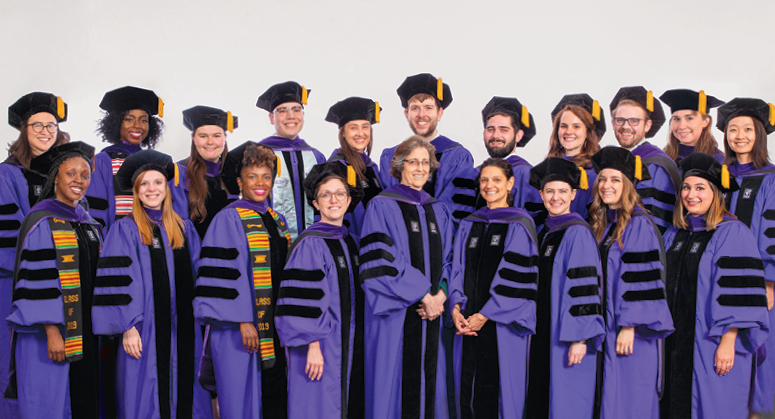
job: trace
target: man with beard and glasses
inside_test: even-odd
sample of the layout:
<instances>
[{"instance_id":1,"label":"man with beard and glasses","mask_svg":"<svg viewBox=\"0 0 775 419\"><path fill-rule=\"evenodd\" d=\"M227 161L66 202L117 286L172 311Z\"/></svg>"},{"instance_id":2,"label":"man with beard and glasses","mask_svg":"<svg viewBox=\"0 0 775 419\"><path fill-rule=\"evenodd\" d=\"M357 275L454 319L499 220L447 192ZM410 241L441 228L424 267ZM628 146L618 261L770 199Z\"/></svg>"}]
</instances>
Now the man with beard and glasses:
<instances>
[{"instance_id":1,"label":"man with beard and glasses","mask_svg":"<svg viewBox=\"0 0 775 419\"><path fill-rule=\"evenodd\" d=\"M675 162L659 148L647 142L641 142L646 138L652 138L666 121L661 102L642 86L634 86L620 88L610 105L611 119L615 136L620 146L631 151L633 155L639 156L652 178L640 182L635 186L645 208L652 214L654 221L662 234L672 224L676 193L681 183L681 175Z\"/></svg>"},{"instance_id":2,"label":"man with beard and glasses","mask_svg":"<svg viewBox=\"0 0 775 419\"><path fill-rule=\"evenodd\" d=\"M469 171L473 166L473 158L470 152L460 144L438 133L437 126L445 110L453 100L449 86L427 72L407 77L397 90L406 118L413 133L435 147L435 155L440 164L439 169L431 174L423 190L444 203L452 214L456 226L460 219L474 211L475 196L470 190L457 185L453 181ZM380 159L380 180L384 189L397 184L398 180L390 175L390 166L396 146L383 150Z\"/></svg>"},{"instance_id":3,"label":"man with beard and glasses","mask_svg":"<svg viewBox=\"0 0 775 419\"><path fill-rule=\"evenodd\" d=\"M536 134L533 116L516 98L499 97L495 96L487 104L482 111L482 116L484 125L483 140L489 156L493 158L504 158L512 165L515 181L512 190L514 201L513 206L517 208L524 208L533 218L539 230L546 217L543 204L538 191L529 184L532 165L514 152L519 147L524 147ZM474 168L463 178L456 179L454 183L461 184L465 183L472 191L476 186L473 180L478 174L478 168ZM478 196L476 203L476 209L482 208L486 204L475 190L474 195Z\"/></svg>"}]
</instances>

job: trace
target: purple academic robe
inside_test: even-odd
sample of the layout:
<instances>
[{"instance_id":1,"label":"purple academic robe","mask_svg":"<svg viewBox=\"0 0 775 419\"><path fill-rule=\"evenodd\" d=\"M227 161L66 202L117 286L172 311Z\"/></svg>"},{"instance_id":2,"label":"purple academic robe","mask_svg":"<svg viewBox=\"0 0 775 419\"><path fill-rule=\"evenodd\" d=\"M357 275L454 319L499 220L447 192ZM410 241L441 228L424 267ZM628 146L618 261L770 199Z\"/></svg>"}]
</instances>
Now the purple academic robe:
<instances>
[{"instance_id":1,"label":"purple academic robe","mask_svg":"<svg viewBox=\"0 0 775 419\"><path fill-rule=\"evenodd\" d=\"M448 418L445 354L441 344L441 317L432 321L422 320L416 312L421 299L428 293L435 294L446 285L451 269L453 223L445 205L424 191L418 191L403 185L396 185L388 188L372 200L367 209L361 241L361 275L366 300L364 317L365 339L365 361L366 419L399 418L403 414L412 417L424 417L432 411L435 418Z\"/></svg>"},{"instance_id":2,"label":"purple academic robe","mask_svg":"<svg viewBox=\"0 0 775 419\"><path fill-rule=\"evenodd\" d=\"M346 227L316 222L301 234L294 243L285 267L285 274L280 288L276 312L276 330L288 354L288 413L290 418L324 418L337 419L363 416L347 410L354 393L362 394L363 380L362 372L363 350L362 340L356 345L356 334L362 335L362 318L363 300L358 271L358 249L355 240L349 235ZM305 372L309 344L318 341L324 362L323 374L320 380L312 381ZM352 376L354 360L360 360L360 380ZM360 324L356 330L356 318L360 319ZM359 401L359 406L363 405L362 396ZM354 387L352 379L358 382Z\"/></svg>"},{"instance_id":3,"label":"purple academic robe","mask_svg":"<svg viewBox=\"0 0 775 419\"><path fill-rule=\"evenodd\" d=\"M135 359L126 353L122 344L117 339L116 383L119 418L177 417L212 418L212 408L210 395L195 378L202 347L202 329L194 322L192 307L194 276L193 267L199 258L200 240L191 220L184 220L185 236L188 248L175 251L171 248L166 230L161 223L161 210L145 210L158 227L161 239L154 237L151 247L143 243L133 218L127 217L116 221L107 236L101 256L95 290L94 321L94 333L102 335L120 335L135 326L143 343L141 358ZM149 247L163 250L163 258L153 259ZM185 253L176 257L175 252Z\"/></svg>"},{"instance_id":4,"label":"purple academic robe","mask_svg":"<svg viewBox=\"0 0 775 419\"><path fill-rule=\"evenodd\" d=\"M270 198L269 204L273 209L287 218L291 238L295 240L298 235L314 222L314 207L307 200L302 183L313 166L326 161L325 156L316 149L310 146L302 139L298 137L293 140L275 136L271 136L260 141L259 144L272 148L280 159L280 165Z\"/></svg>"},{"instance_id":5,"label":"purple academic robe","mask_svg":"<svg viewBox=\"0 0 775 419\"><path fill-rule=\"evenodd\" d=\"M725 218L714 231L707 231L704 221L699 217L690 217L686 219L690 227L686 230L668 229L664 237L667 250L667 279L669 299L676 325L676 333L666 340L666 388L661 402L663 411L662 419L685 418L711 419L718 418L747 418L753 354L767 339L769 325L762 264L752 232L742 223L730 217ZM715 373L714 360L716 351L722 336L731 328L738 328L733 368L724 376Z\"/></svg>"},{"instance_id":6,"label":"purple academic robe","mask_svg":"<svg viewBox=\"0 0 775 419\"><path fill-rule=\"evenodd\" d=\"M470 152L460 144L440 134L430 142L435 148L435 155L440 164L438 170L430 176L423 189L437 199L443 202L452 214L456 223L474 210L471 199L474 195L470 193L468 188L456 182L458 178L465 179L473 166L473 158ZM380 178L383 189L400 183L399 179L394 178L390 173L390 168L396 146L383 150L380 159Z\"/></svg>"},{"instance_id":7,"label":"purple academic robe","mask_svg":"<svg viewBox=\"0 0 775 419\"><path fill-rule=\"evenodd\" d=\"M276 302L288 248L288 240L280 231L269 212L268 201L256 202L245 200L239 200L230 204L218 213L213 220L203 242L202 253L198 268L196 295L194 302L194 313L197 321L209 327L209 341L221 416L225 418L267 418L284 417L287 407L287 385L285 357L274 329L275 367L262 370L260 351L249 353L243 346L239 323L256 323L255 299L252 264L246 234L236 207L254 210L261 215L269 234L273 300ZM287 223L282 215L278 213L281 225Z\"/></svg>"},{"instance_id":8,"label":"purple academic robe","mask_svg":"<svg viewBox=\"0 0 775 419\"><path fill-rule=\"evenodd\" d=\"M593 186L597 178L597 174L590 163L585 169L588 180L588 189L577 189L577 193L575 199L571 202L570 211L579 214L584 220L588 219L588 209L592 202L594 195ZM573 157L563 155L562 157L567 160L573 162Z\"/></svg>"},{"instance_id":9,"label":"purple academic robe","mask_svg":"<svg viewBox=\"0 0 775 419\"><path fill-rule=\"evenodd\" d=\"M93 171L91 181L86 194L86 199L89 205L90 214L103 226L103 231L106 236L113 224L118 220L126 216L132 210L132 190L126 191L118 191L114 177L127 157L141 150L140 146L122 142L104 148L101 152L95 155L93 161ZM173 207L181 218L187 218L187 209L183 203L187 202L183 190L179 187L174 187L174 181L169 183L173 199Z\"/></svg>"},{"instance_id":10,"label":"purple academic robe","mask_svg":"<svg viewBox=\"0 0 775 419\"><path fill-rule=\"evenodd\" d=\"M475 337L456 335L454 339L454 377L458 417L522 418L524 412L530 336L536 331L536 292L538 285L537 246L533 220L525 210L510 207L494 209L484 207L461 221L456 237L452 274L449 285L449 309L453 310L456 304L461 304L461 313L467 318L477 312L489 319Z\"/></svg>"},{"instance_id":11,"label":"purple academic robe","mask_svg":"<svg viewBox=\"0 0 775 419\"><path fill-rule=\"evenodd\" d=\"M726 201L730 211L751 229L762 260L764 264L764 280L771 282L775 281L775 214L775 165L769 164L759 169L755 169L751 163L743 164L736 163L728 167L731 176L735 177L740 189L727 197ZM757 359L758 365L756 371L753 396L751 400L751 410L759 412L772 412L775 405L775 334L771 334ZM769 316L770 324L775 324L775 310L769 310ZM762 360L762 355L768 355Z\"/></svg>"},{"instance_id":12,"label":"purple academic robe","mask_svg":"<svg viewBox=\"0 0 775 419\"><path fill-rule=\"evenodd\" d=\"M379 170L376 164L367 155L362 153L361 156L366 165L365 180L361 180L361 186L363 189L363 198L353 209L352 205L345 215L344 220L344 224L347 228L350 234L357 239L360 237L360 233L363 227L363 223L366 208L371 199L382 191L382 187L379 178ZM338 161L348 167L348 164L337 148L328 160L334 160Z\"/></svg>"},{"instance_id":13,"label":"purple academic robe","mask_svg":"<svg viewBox=\"0 0 775 419\"><path fill-rule=\"evenodd\" d=\"M681 159L685 158L691 154L695 151L695 147L681 144L679 146L679 150L677 158L677 163L679 163ZM725 157L724 152L716 148L713 156L718 162L723 164L723 161Z\"/></svg>"},{"instance_id":14,"label":"purple academic robe","mask_svg":"<svg viewBox=\"0 0 775 419\"><path fill-rule=\"evenodd\" d=\"M38 211L51 212L30 226L20 245L21 253L18 264L18 276L14 292L15 299L6 320L16 333L15 359L18 396L18 416L24 418L95 418L99 416L99 355L98 342L91 329L92 322L91 309L95 275L101 240L97 222L80 206L72 207L52 199L47 199L33 206L27 218L31 220ZM56 362L48 358L48 341L43 324L53 324L58 326L64 337L65 321L61 286L54 243L49 222L51 216L71 222L78 242L79 273L81 289L79 294L82 310L83 358L71 365L68 361Z\"/></svg>"},{"instance_id":15,"label":"purple academic robe","mask_svg":"<svg viewBox=\"0 0 775 419\"><path fill-rule=\"evenodd\" d=\"M206 232L215 215L222 209L230 203L240 198L239 197L228 193L226 189L222 187L221 180L221 163L205 161L206 169L205 175L209 194L205 201L205 207L207 211L207 216L203 219L192 220L197 231L202 240ZM187 158L178 162L179 174L179 188L181 188L185 196L186 200L173 200L173 208L183 219L190 218L189 207L190 180L187 177L187 167L189 159ZM170 189L174 188L174 179L169 181Z\"/></svg>"},{"instance_id":16,"label":"purple academic robe","mask_svg":"<svg viewBox=\"0 0 775 419\"><path fill-rule=\"evenodd\" d=\"M637 206L622 235L623 248L613 237L613 225L617 220L616 211L609 210L609 222L599 248L603 270L603 294L605 303L606 335L603 356L603 381L597 383L598 391L602 390L602 403L599 418L659 418L658 394L661 380L661 340L674 331L673 322L666 301L664 278L664 252L660 235L650 216ZM633 354L626 356L616 354L616 340L621 327L635 327Z\"/></svg>"},{"instance_id":17,"label":"purple academic robe","mask_svg":"<svg viewBox=\"0 0 775 419\"><path fill-rule=\"evenodd\" d=\"M636 189L641 198L644 208L652 215L652 219L662 234L672 225L676 194L682 183L681 175L676 163L659 148L647 142L643 142L632 150L633 155L640 156L644 165L648 168L648 172L651 178L637 183Z\"/></svg>"},{"instance_id":18,"label":"purple academic robe","mask_svg":"<svg viewBox=\"0 0 775 419\"><path fill-rule=\"evenodd\" d=\"M31 200L36 200L45 182L44 178L30 171L26 170L12 158L8 158L5 162L0 163L0 312L4 316L11 311L14 263L16 255L17 237L22 222L34 204ZM3 393L8 384L8 370L10 359L11 327L3 321L0 325L0 417L11 419L19 418L18 413L17 401L13 399L6 399Z\"/></svg>"},{"instance_id":19,"label":"purple academic robe","mask_svg":"<svg viewBox=\"0 0 775 419\"><path fill-rule=\"evenodd\" d=\"M536 335L532 338L530 354L530 377L529 381L526 419L568 418L590 419L593 415L597 364L597 355L601 350L606 331L602 313L600 290L600 276L602 272L595 239L588 225L578 213L572 213L548 218L542 233L538 259L540 275L537 302L538 307ZM567 365L570 344L586 340L587 352L581 363L571 366Z\"/></svg>"}]
</instances>

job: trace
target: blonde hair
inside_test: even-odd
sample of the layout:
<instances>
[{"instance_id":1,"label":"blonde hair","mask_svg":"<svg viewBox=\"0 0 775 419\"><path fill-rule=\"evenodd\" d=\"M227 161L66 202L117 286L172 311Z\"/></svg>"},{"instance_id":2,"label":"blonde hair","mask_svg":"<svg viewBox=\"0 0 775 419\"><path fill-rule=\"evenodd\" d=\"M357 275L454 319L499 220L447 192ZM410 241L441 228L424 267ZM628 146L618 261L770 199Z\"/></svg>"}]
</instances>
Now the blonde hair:
<instances>
[{"instance_id":1,"label":"blonde hair","mask_svg":"<svg viewBox=\"0 0 775 419\"><path fill-rule=\"evenodd\" d=\"M737 218L727 210L724 197L713 183L706 180L710 187L713 193L713 199L707 213L703 215L706 225L706 230L711 231L716 229L718 225L726 215ZM673 224L680 229L687 229L688 225L686 221L686 216L688 212L685 208L683 203L683 199L679 196L676 202L675 209L673 215Z\"/></svg>"},{"instance_id":2,"label":"blonde hair","mask_svg":"<svg viewBox=\"0 0 775 419\"><path fill-rule=\"evenodd\" d=\"M172 248L177 249L183 247L185 243L185 239L184 235L185 227L182 219L174 212L172 204L172 195L169 186L165 183L166 194L162 204L162 224L167 233L168 239ZM152 243L154 223L148 215L139 197L139 188L146 173L151 170L147 170L138 175L133 186L133 202L131 216L138 227L138 232L144 245L149 245Z\"/></svg>"},{"instance_id":3,"label":"blonde hair","mask_svg":"<svg viewBox=\"0 0 775 419\"><path fill-rule=\"evenodd\" d=\"M629 223L636 206L645 211L634 184L622 173L622 183L623 187L620 205L620 217L613 235L622 250L623 248L622 236L626 227ZM590 225L597 241L601 241L608 223L607 215L608 205L604 203L600 197L599 189L600 175L594 182L593 190L595 194L589 210L590 220Z\"/></svg>"}]
</instances>

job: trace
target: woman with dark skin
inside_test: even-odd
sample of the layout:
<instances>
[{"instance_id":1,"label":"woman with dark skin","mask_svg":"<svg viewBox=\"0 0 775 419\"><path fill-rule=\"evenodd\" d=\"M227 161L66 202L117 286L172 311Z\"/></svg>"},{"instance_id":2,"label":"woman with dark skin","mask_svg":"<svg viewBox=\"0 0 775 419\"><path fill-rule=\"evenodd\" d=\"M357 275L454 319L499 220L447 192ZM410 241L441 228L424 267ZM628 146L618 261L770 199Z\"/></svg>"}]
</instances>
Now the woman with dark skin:
<instances>
[{"instance_id":1,"label":"woman with dark skin","mask_svg":"<svg viewBox=\"0 0 775 419\"><path fill-rule=\"evenodd\" d=\"M274 325L275 308L290 240L286 219L269 206L268 200L277 172L277 158L270 148L248 141L227 154L222 177L230 193L240 194L243 198L228 205L215 216L204 238L198 273L194 310L197 322L208 326L205 350L212 358L212 369L201 373L200 380L205 376L214 378L222 417L235 418L287 418L287 378L285 352L281 347Z\"/></svg>"},{"instance_id":2,"label":"woman with dark skin","mask_svg":"<svg viewBox=\"0 0 775 419\"><path fill-rule=\"evenodd\" d=\"M34 159L31 164L32 169L49 174L41 195L43 199L33 207L21 226L14 280L14 302L7 320L14 330L12 376L8 394L15 392L18 397L19 415L24 418L98 418L100 414L99 347L97 338L92 332L92 309L97 262L102 242L99 226L80 203L89 184L91 173L90 162L94 152L92 147L80 142L73 142L54 148Z\"/></svg>"},{"instance_id":3,"label":"woman with dark skin","mask_svg":"<svg viewBox=\"0 0 775 419\"><path fill-rule=\"evenodd\" d=\"M9 147L7 159L0 164L0 244L0 313L9 313L13 286L13 272L17 241L21 223L39 198L48 170L40 174L30 169L30 161L52 147L61 145L69 141L69 135L60 129L59 124L67 120L67 106L60 98L49 93L33 92L24 96L9 107L9 124L20 131L18 139ZM15 400L7 399L0 393L0 418L19 418ZM0 392L8 385L9 350L0 351ZM4 322L0 326L0 347L9 348L11 344L10 338L11 328Z\"/></svg>"}]
</instances>

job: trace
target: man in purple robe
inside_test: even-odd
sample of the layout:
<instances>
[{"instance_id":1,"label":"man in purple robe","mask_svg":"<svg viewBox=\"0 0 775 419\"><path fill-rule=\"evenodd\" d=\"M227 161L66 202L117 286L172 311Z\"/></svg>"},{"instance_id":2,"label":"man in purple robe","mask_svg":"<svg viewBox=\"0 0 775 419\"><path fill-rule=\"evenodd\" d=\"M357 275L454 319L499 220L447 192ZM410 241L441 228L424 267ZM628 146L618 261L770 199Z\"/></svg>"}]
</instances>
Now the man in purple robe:
<instances>
[{"instance_id":1,"label":"man in purple robe","mask_svg":"<svg viewBox=\"0 0 775 419\"><path fill-rule=\"evenodd\" d=\"M446 418L450 412L447 394L445 352L442 348L440 334L441 318L425 319L417 312L421 302L429 295L433 298L445 290L451 267L453 225L451 217L442 203L423 190L418 190L399 184L390 187L372 200L367 209L361 241L361 275L366 300L364 319L365 335L366 419L413 417Z\"/></svg>"},{"instance_id":2,"label":"man in purple robe","mask_svg":"<svg viewBox=\"0 0 775 419\"><path fill-rule=\"evenodd\" d=\"M633 155L640 156L652 179L645 179L637 184L636 189L646 210L648 210L662 234L672 224L676 195L681 182L681 175L675 162L659 148L643 140L654 137L666 120L661 102L642 86L621 87L610 104L612 128L620 146L631 151Z\"/></svg>"},{"instance_id":3,"label":"man in purple robe","mask_svg":"<svg viewBox=\"0 0 775 419\"><path fill-rule=\"evenodd\" d=\"M314 165L327 161L323 154L299 137L304 124L304 107L311 90L292 81L273 85L258 98L256 106L269 112L270 123L275 126L275 134L262 140L259 144L269 147L278 155L279 165L277 169L277 176L270 199L270 206L287 218L289 231L293 240L314 222L314 210L311 203L307 201L303 188L304 179Z\"/></svg>"},{"instance_id":4,"label":"man in purple robe","mask_svg":"<svg viewBox=\"0 0 775 419\"><path fill-rule=\"evenodd\" d=\"M452 214L456 222L474 211L475 194L458 184L457 178L465 178L464 174L473 167L473 157L465 147L445 136L438 133L437 126L441 119L445 110L453 100L449 86L427 72L407 77L397 90L406 118L413 133L421 137L435 147L436 158L440 164L439 170L433 173L423 188L429 194L444 203ZM390 167L396 146L384 149L380 157L380 179L383 189L398 183L390 174Z\"/></svg>"}]
</instances>

